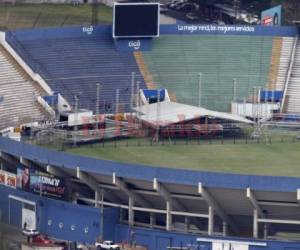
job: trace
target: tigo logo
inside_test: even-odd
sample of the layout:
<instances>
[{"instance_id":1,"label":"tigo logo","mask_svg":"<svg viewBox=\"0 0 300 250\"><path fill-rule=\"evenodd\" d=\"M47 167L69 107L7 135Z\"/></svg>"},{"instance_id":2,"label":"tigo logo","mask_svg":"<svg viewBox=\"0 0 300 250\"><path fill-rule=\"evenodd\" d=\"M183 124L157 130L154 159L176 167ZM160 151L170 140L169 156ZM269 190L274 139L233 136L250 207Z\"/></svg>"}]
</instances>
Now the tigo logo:
<instances>
[{"instance_id":1,"label":"tigo logo","mask_svg":"<svg viewBox=\"0 0 300 250\"><path fill-rule=\"evenodd\" d=\"M141 45L141 44L140 40L135 40L137 41L130 41L129 40L128 45L130 48L134 48L136 50L140 49Z\"/></svg>"},{"instance_id":2,"label":"tigo logo","mask_svg":"<svg viewBox=\"0 0 300 250\"><path fill-rule=\"evenodd\" d=\"M84 33L87 33L87 35L91 35L93 32L93 26L88 26L90 27L83 27L82 30Z\"/></svg>"}]
</instances>

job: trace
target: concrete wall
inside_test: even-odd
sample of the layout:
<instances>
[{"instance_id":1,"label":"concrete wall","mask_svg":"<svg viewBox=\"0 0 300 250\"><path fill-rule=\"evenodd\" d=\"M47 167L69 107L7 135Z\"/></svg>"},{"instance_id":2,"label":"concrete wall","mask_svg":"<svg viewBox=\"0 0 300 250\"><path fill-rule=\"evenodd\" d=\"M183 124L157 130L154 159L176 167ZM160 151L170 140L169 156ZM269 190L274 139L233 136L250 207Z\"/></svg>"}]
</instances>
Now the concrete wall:
<instances>
[{"instance_id":1,"label":"concrete wall","mask_svg":"<svg viewBox=\"0 0 300 250\"><path fill-rule=\"evenodd\" d=\"M17 190L0 185L0 222L13 225L22 228L22 203L8 198L9 195L13 195L36 203L37 219L37 227L40 232L54 238L80 242L94 243L96 239L100 234L100 212L98 208L74 204L67 202L52 199ZM119 219L119 210L115 208L106 208L104 211L104 239L114 239L116 225Z\"/></svg>"},{"instance_id":2,"label":"concrete wall","mask_svg":"<svg viewBox=\"0 0 300 250\"><path fill-rule=\"evenodd\" d=\"M1 213L0 221L7 224L9 220L9 206L11 207L10 214L10 223L21 228L21 202L13 201L8 202L8 195L12 195L35 202L37 207L37 217L38 229L43 233L55 238L81 242L94 243L99 234L100 216L99 209L91 207L78 205L56 200L50 199L7 187L0 186L0 215ZM108 208L104 212L104 239L113 240L117 242L121 242L134 243L140 245L145 246L150 250L165 250L169 246L185 246L189 244L193 245L198 250L212 250L211 243L206 241L198 243L197 240L201 235L188 234L172 232L168 232L161 230L148 229L118 224L119 209ZM271 241L230 238L209 238L202 236L210 240L216 239L220 240L244 241L254 243L266 243L266 247L258 246L250 246L249 250L300 250L300 242L293 242ZM59 227L60 222L63 226ZM83 230L88 227L87 231Z\"/></svg>"},{"instance_id":3,"label":"concrete wall","mask_svg":"<svg viewBox=\"0 0 300 250\"><path fill-rule=\"evenodd\" d=\"M157 230L146 229L137 227L133 228L123 225L117 225L116 232L116 241L124 241L128 242L132 239L139 245L144 245L150 250L166 250L168 246L180 247L181 246L185 247L189 244L193 245L195 250L212 250L211 242L204 242L198 243L196 239L200 237L201 235L184 234ZM240 239L232 238L226 237L228 238L209 238L211 240L215 239L218 240L224 240L241 241L254 243L266 243L266 247L260 246L250 246L248 250L300 250L300 242L292 242L270 241L261 241L245 239ZM209 237L201 236L204 237L207 239Z\"/></svg>"}]
</instances>

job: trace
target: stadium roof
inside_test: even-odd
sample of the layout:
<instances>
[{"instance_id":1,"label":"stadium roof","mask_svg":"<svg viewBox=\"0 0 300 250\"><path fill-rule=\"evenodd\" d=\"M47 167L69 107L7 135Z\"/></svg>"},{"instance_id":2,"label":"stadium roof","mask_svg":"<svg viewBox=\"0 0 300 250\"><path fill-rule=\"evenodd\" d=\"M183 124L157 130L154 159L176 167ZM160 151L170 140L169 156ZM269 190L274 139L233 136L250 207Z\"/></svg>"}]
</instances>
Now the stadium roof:
<instances>
[{"instance_id":1,"label":"stadium roof","mask_svg":"<svg viewBox=\"0 0 300 250\"><path fill-rule=\"evenodd\" d=\"M159 123L160 126L164 127L172 124L177 123L184 121L188 121L202 117L217 118L232 121L234 122L252 124L252 121L237 115L221 112L209 110L201 107L197 107L185 104L173 102L164 101L164 102L148 104L139 107L135 109L137 111L141 113L140 117L142 121L155 125L155 124Z\"/></svg>"}]
</instances>

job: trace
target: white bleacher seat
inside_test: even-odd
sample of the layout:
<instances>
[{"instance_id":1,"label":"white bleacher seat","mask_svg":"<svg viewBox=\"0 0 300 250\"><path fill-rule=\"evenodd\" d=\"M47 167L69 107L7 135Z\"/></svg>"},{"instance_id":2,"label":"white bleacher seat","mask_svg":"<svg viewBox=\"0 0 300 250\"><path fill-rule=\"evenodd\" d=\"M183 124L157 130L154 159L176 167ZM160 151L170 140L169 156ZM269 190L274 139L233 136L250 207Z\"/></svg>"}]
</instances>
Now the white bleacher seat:
<instances>
[{"instance_id":1,"label":"white bleacher seat","mask_svg":"<svg viewBox=\"0 0 300 250\"><path fill-rule=\"evenodd\" d=\"M41 91L36 87L34 82L24 75L21 72L16 66L12 64L8 58L8 54L4 53L4 48L0 48L0 96L2 101L0 103L0 129L12 126L17 126L21 124L46 119L47 115L42 109L39 105L36 100L36 96L41 95Z\"/></svg>"}]
</instances>

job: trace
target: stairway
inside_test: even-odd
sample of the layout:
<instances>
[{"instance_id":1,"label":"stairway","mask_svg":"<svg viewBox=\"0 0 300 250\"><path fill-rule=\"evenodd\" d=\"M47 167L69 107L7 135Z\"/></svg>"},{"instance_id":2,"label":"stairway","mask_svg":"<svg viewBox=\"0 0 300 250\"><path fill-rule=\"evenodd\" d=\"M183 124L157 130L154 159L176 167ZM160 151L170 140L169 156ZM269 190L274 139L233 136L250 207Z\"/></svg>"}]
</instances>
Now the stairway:
<instances>
[{"instance_id":1,"label":"stairway","mask_svg":"<svg viewBox=\"0 0 300 250\"><path fill-rule=\"evenodd\" d=\"M153 77L147 67L147 66L144 61L143 57L142 52L136 51L138 52L134 52L134 56L140 71L145 81L146 85L148 89L156 89L157 87L154 81Z\"/></svg>"},{"instance_id":2,"label":"stairway","mask_svg":"<svg viewBox=\"0 0 300 250\"><path fill-rule=\"evenodd\" d=\"M7 127L15 127L21 124L44 120L48 120L50 118L49 114L45 111L37 101L36 97L45 94L41 88L34 82L31 79L14 60L7 52L4 48L0 46L0 95L1 99L0 106L0 129L3 129Z\"/></svg>"},{"instance_id":3,"label":"stairway","mask_svg":"<svg viewBox=\"0 0 300 250\"><path fill-rule=\"evenodd\" d=\"M144 60L142 52L136 51L138 52L134 52L135 59L139 68L140 71L143 77L145 82L148 89L157 89L157 86L154 79L147 66ZM174 92L170 92L169 95L170 99L172 102L176 102L176 95Z\"/></svg>"},{"instance_id":4,"label":"stairway","mask_svg":"<svg viewBox=\"0 0 300 250\"><path fill-rule=\"evenodd\" d=\"M285 80L286 80L289 68L289 64L291 59L292 49L293 51L293 46L295 38L291 37L283 37L282 40L282 44L281 51L280 60L277 78L276 83L276 90L283 90L284 88Z\"/></svg>"},{"instance_id":5,"label":"stairway","mask_svg":"<svg viewBox=\"0 0 300 250\"><path fill-rule=\"evenodd\" d=\"M299 114L300 116L300 41L298 40L295 52L294 59L294 60L291 73L286 92L285 101L284 111L287 113L294 114Z\"/></svg>"},{"instance_id":6,"label":"stairway","mask_svg":"<svg viewBox=\"0 0 300 250\"><path fill-rule=\"evenodd\" d=\"M267 89L271 90L275 90L276 88L276 81L278 74L280 63L282 47L282 40L284 40L280 37L275 37L273 40L272 52L271 61L268 79L267 88Z\"/></svg>"}]
</instances>

